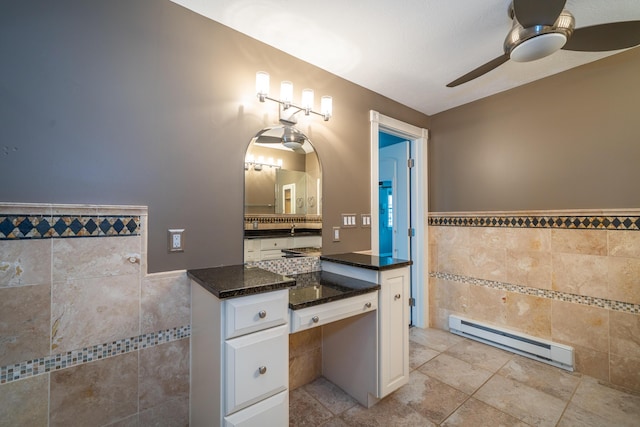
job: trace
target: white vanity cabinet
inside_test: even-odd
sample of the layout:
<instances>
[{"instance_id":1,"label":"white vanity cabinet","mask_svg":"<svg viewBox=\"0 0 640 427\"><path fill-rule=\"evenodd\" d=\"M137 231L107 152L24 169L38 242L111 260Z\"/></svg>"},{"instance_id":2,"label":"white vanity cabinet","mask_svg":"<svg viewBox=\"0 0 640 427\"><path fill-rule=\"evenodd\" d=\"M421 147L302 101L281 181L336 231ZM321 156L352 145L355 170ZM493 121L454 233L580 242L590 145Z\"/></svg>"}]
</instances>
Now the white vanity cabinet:
<instances>
[{"instance_id":1,"label":"white vanity cabinet","mask_svg":"<svg viewBox=\"0 0 640 427\"><path fill-rule=\"evenodd\" d=\"M192 303L190 425L194 427L205 426L288 426L288 383L288 290L284 289L225 299L220 299L192 279L191 283Z\"/></svg>"},{"instance_id":2,"label":"white vanity cabinet","mask_svg":"<svg viewBox=\"0 0 640 427\"><path fill-rule=\"evenodd\" d=\"M381 285L379 307L379 363L378 398L384 397L408 382L409 376L409 331L410 317L409 294L410 290L409 281L409 266L397 269L378 272Z\"/></svg>"},{"instance_id":3,"label":"white vanity cabinet","mask_svg":"<svg viewBox=\"0 0 640 427\"><path fill-rule=\"evenodd\" d=\"M410 262L398 260L396 264L382 268L367 264L363 267L330 261L332 256L341 261L341 255L322 256L322 270L379 284L377 315L377 329L375 335L377 339L377 359L375 363L375 385L368 392L367 398L363 399L361 390L351 389L350 385L341 383L340 376L345 376L349 371L357 369L356 364L352 367L338 366L334 367L329 365L323 366L323 371L336 371L335 375L328 373L327 378L341 387L349 387L347 391L366 407L372 406L380 399L408 383L409 377L409 335L410 313L409 299L410 293ZM346 336L337 341L336 347L345 347L354 339ZM360 260L359 254L345 254L346 258ZM345 332L335 330L335 335L350 333L344 328ZM378 257L362 256L366 260Z\"/></svg>"}]
</instances>

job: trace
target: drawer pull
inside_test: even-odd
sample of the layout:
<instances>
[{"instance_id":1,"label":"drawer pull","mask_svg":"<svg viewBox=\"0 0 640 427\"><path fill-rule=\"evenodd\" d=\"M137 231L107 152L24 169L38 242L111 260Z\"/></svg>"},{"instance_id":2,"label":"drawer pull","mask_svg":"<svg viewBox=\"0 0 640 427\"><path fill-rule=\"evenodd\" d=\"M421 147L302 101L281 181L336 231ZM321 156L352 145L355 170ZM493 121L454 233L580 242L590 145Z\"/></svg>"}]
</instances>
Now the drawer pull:
<instances>
[{"instance_id":1,"label":"drawer pull","mask_svg":"<svg viewBox=\"0 0 640 427\"><path fill-rule=\"evenodd\" d=\"M366 308L371 308L372 305L371 302L367 302L365 305Z\"/></svg>"},{"instance_id":2,"label":"drawer pull","mask_svg":"<svg viewBox=\"0 0 640 427\"><path fill-rule=\"evenodd\" d=\"M319 317L317 316L313 316L311 320L314 322L312 323L318 323L319 321Z\"/></svg>"},{"instance_id":3,"label":"drawer pull","mask_svg":"<svg viewBox=\"0 0 640 427\"><path fill-rule=\"evenodd\" d=\"M401 298L401 294L396 294L394 297L395 300L397 300Z\"/></svg>"},{"instance_id":4,"label":"drawer pull","mask_svg":"<svg viewBox=\"0 0 640 427\"><path fill-rule=\"evenodd\" d=\"M259 318L263 319L266 318L267 314L265 310L261 310L258 314Z\"/></svg>"},{"instance_id":5,"label":"drawer pull","mask_svg":"<svg viewBox=\"0 0 640 427\"><path fill-rule=\"evenodd\" d=\"M261 375L265 374L267 371L267 367L265 366L260 366L258 370Z\"/></svg>"}]
</instances>

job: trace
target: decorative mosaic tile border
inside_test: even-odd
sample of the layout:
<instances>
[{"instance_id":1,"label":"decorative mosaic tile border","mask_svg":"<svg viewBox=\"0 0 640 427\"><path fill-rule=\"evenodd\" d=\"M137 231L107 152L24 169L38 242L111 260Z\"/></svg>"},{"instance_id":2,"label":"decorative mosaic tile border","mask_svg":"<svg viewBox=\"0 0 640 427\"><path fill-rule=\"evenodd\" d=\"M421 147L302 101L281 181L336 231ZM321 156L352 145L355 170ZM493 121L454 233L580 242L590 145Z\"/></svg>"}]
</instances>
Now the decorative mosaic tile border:
<instances>
[{"instance_id":1,"label":"decorative mosaic tile border","mask_svg":"<svg viewBox=\"0 0 640 427\"><path fill-rule=\"evenodd\" d=\"M192 328L188 325L150 333L84 348L28 361L0 367L0 384L3 384L49 372L71 367L146 348L190 337Z\"/></svg>"},{"instance_id":2,"label":"decorative mosaic tile border","mask_svg":"<svg viewBox=\"0 0 640 427\"><path fill-rule=\"evenodd\" d=\"M285 275L292 275L312 272L321 270L321 265L319 257L313 256L304 257L284 258L271 260L255 261L247 262L247 266L257 267L278 274Z\"/></svg>"},{"instance_id":3,"label":"decorative mosaic tile border","mask_svg":"<svg viewBox=\"0 0 640 427\"><path fill-rule=\"evenodd\" d=\"M305 223L322 223L322 215L284 215L280 216L276 215L245 215L244 218L245 223L251 223L256 222L259 224L275 224L282 223L291 224L292 222Z\"/></svg>"},{"instance_id":4,"label":"decorative mosaic tile border","mask_svg":"<svg viewBox=\"0 0 640 427\"><path fill-rule=\"evenodd\" d=\"M580 295L544 289L535 288L502 282L475 278L454 274L435 272L430 272L429 276L444 280L452 281L480 286L544 298L575 303L634 314L640 314L640 305L601 298Z\"/></svg>"},{"instance_id":5,"label":"decorative mosaic tile border","mask_svg":"<svg viewBox=\"0 0 640 427\"><path fill-rule=\"evenodd\" d=\"M522 215L454 216L448 216L428 215L428 226L451 226L474 227L498 227L521 228L549 228L572 229L595 229L618 230L640 230L640 216L601 216L595 215L576 216L550 215Z\"/></svg>"},{"instance_id":6,"label":"decorative mosaic tile border","mask_svg":"<svg viewBox=\"0 0 640 427\"><path fill-rule=\"evenodd\" d=\"M130 236L140 234L140 216L102 215L98 216L74 215L56 215L52 216L39 214L31 215L0 214L0 240L41 239L52 238Z\"/></svg>"}]
</instances>

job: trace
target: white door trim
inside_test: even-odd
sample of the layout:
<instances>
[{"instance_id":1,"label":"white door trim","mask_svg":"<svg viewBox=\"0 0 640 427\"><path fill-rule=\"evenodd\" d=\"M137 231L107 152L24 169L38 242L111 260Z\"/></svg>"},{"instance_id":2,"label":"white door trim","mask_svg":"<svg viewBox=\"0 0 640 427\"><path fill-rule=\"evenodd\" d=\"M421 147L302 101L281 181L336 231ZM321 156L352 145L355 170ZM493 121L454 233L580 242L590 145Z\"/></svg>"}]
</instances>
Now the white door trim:
<instances>
[{"instance_id":1,"label":"white door trim","mask_svg":"<svg viewBox=\"0 0 640 427\"><path fill-rule=\"evenodd\" d=\"M379 132L382 131L411 141L411 150L415 160L415 164L411 175L413 184L411 196L413 210L411 214L414 221L415 235L412 239L412 255L413 259L412 274L413 280L411 284L413 297L417 300L412 322L415 326L422 327L428 326L428 235L427 225L428 193L428 186L426 181L428 160L427 155L428 130L414 126L371 110L370 114L371 130L371 143L370 147L371 159L371 183L370 187L371 195L371 250L374 255L379 253L379 196L378 189L379 175L378 168Z\"/></svg>"}]
</instances>

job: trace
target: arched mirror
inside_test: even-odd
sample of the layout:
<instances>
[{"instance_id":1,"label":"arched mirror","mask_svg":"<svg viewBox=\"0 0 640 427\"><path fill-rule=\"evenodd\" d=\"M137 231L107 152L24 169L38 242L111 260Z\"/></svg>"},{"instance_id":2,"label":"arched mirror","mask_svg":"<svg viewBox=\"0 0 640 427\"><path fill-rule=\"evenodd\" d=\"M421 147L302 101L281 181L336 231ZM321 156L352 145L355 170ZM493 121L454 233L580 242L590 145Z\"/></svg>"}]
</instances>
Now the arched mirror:
<instances>
[{"instance_id":1,"label":"arched mirror","mask_svg":"<svg viewBox=\"0 0 640 427\"><path fill-rule=\"evenodd\" d=\"M245 262L319 254L321 250L322 208L322 184L321 167L317 154L308 138L295 127L288 125L279 125L266 128L257 133L248 146L245 158L244 257Z\"/></svg>"}]
</instances>

